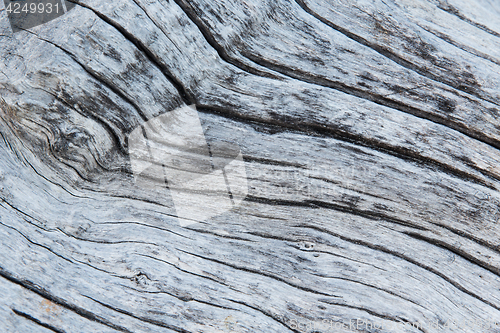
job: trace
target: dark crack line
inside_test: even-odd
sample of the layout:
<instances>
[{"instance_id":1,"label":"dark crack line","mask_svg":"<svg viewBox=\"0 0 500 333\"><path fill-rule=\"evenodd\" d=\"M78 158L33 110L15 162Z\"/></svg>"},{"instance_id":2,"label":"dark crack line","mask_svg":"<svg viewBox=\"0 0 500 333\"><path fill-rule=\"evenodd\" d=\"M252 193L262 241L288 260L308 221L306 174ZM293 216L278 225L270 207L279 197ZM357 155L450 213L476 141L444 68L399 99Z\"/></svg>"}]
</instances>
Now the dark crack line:
<instances>
[{"instance_id":1,"label":"dark crack line","mask_svg":"<svg viewBox=\"0 0 500 333\"><path fill-rule=\"evenodd\" d=\"M424 307L416 302L408 298L402 296L392 291L378 287L375 285L370 284L355 280L343 277L335 276L330 276L314 273L310 273L313 275L324 278L329 279L333 279L346 281L361 285L378 290L380 291L402 299L406 301L414 304L424 309L429 310Z\"/></svg>"},{"instance_id":2,"label":"dark crack line","mask_svg":"<svg viewBox=\"0 0 500 333\"><path fill-rule=\"evenodd\" d=\"M461 20L467 23L496 37L500 37L500 33L497 32L487 27L468 18L462 14L461 14L459 10L453 6L448 4L439 3L438 8L450 14L455 16Z\"/></svg>"},{"instance_id":3,"label":"dark crack line","mask_svg":"<svg viewBox=\"0 0 500 333\"><path fill-rule=\"evenodd\" d=\"M252 309L262 314L276 322L280 324L292 332L300 333L303 332L292 328L287 325L286 324L283 319L279 318L278 316L273 314L258 307L251 305L248 304L244 302L226 298L228 300L234 303L239 304Z\"/></svg>"},{"instance_id":4,"label":"dark crack line","mask_svg":"<svg viewBox=\"0 0 500 333\"><path fill-rule=\"evenodd\" d=\"M74 166L72 165L62 158L56 155L58 154L54 151L52 146L51 145L50 150L51 154L61 163L67 167L67 168L71 169L83 180L87 182L92 183L92 179L86 176L79 170Z\"/></svg>"},{"instance_id":5,"label":"dark crack line","mask_svg":"<svg viewBox=\"0 0 500 333\"><path fill-rule=\"evenodd\" d=\"M113 241L96 240L92 239L87 239L76 236L66 232L62 229L58 227L56 229L62 233L66 236L74 239L79 241L86 242L102 244L106 245L125 244L131 243L136 244L146 245L159 246L159 244L142 241L129 240Z\"/></svg>"},{"instance_id":6,"label":"dark crack line","mask_svg":"<svg viewBox=\"0 0 500 333\"><path fill-rule=\"evenodd\" d=\"M480 51L468 46L462 44L452 39L445 34L437 31L430 28L417 23L415 23L416 25L440 39L447 43L464 51L470 54L478 57L488 61L496 65L500 65L500 60L494 58Z\"/></svg>"},{"instance_id":7,"label":"dark crack line","mask_svg":"<svg viewBox=\"0 0 500 333\"><path fill-rule=\"evenodd\" d=\"M218 107L206 105L199 105L197 108L198 112L213 114L246 124L253 127L263 124L270 127L278 126L282 131L286 129L290 132L295 132L302 135L326 137L361 146L417 164L431 169L435 169L467 182L472 182L496 191L496 187L487 183L481 178L431 158L423 156L418 153L407 148L392 145L373 139L367 138L357 134L350 133L340 128L331 128L324 125L311 123L300 124L298 119L287 122L278 120L263 119L238 113L234 111ZM500 177L481 169L472 168L485 176L496 181L500 179Z\"/></svg>"},{"instance_id":8,"label":"dark crack line","mask_svg":"<svg viewBox=\"0 0 500 333\"><path fill-rule=\"evenodd\" d=\"M77 173L79 177L86 181L91 182L91 179L86 177L74 166L70 165L69 160L61 156L55 151L53 146L47 134L49 133L54 134L52 130L46 127L41 123L37 123L36 121L26 118L24 119L44 129L48 133L41 131L47 139L47 145L48 149L53 157L58 161L68 167L72 169ZM29 160L21 153L21 157L16 151L16 154L21 161L28 167L33 168ZM108 171L95 157L92 153L90 147L88 151L96 163L97 166L102 170ZM31 149L28 147L21 141L22 146L27 150L31 152ZM35 172L40 175L36 170ZM39 89L38 87L33 89ZM95 145L94 148L95 151Z\"/></svg>"},{"instance_id":9,"label":"dark crack line","mask_svg":"<svg viewBox=\"0 0 500 333\"><path fill-rule=\"evenodd\" d=\"M372 264L351 258L332 252L313 249L306 250L296 244L302 240L290 239L278 236L267 234L260 232L245 232L248 234L262 238L269 239L279 240L292 243L293 244L285 244L295 249L303 252L314 253L322 253L330 255L334 257L341 258L346 259L344 260L355 262L359 264L366 265L370 266L383 271L387 272L387 270ZM329 246L329 244L325 243L319 243L323 245ZM315 242L312 239L311 242Z\"/></svg>"},{"instance_id":10,"label":"dark crack line","mask_svg":"<svg viewBox=\"0 0 500 333\"><path fill-rule=\"evenodd\" d=\"M45 223L24 212L20 209L16 207L4 199L5 198L0 197L0 203L2 202L9 206L11 208L18 213L23 216L23 219L27 222L35 226L36 227L45 231L52 231L48 229L46 229L29 221L28 218L34 221L37 221L42 225Z\"/></svg>"},{"instance_id":11,"label":"dark crack line","mask_svg":"<svg viewBox=\"0 0 500 333\"><path fill-rule=\"evenodd\" d=\"M363 217L375 221L380 220L385 221L406 227L423 231L431 231L431 229L418 225L412 224L411 222L399 219L375 212L357 209L353 207L346 206L315 200L305 200L301 201L283 200L270 199L263 197L257 197L249 195L244 200L251 202L256 202L269 205L276 205L292 207L320 208L330 209L352 215ZM466 239L495 252L500 253L499 247L491 243L465 232L440 223L425 221L424 222L437 227L442 228L458 236Z\"/></svg>"},{"instance_id":12,"label":"dark crack line","mask_svg":"<svg viewBox=\"0 0 500 333\"><path fill-rule=\"evenodd\" d=\"M486 262L475 257L464 251L441 240L435 239L413 232L403 231L403 233L413 238L427 243L445 250L449 251L471 263L484 269L499 277L500 277L500 269Z\"/></svg>"},{"instance_id":13,"label":"dark crack line","mask_svg":"<svg viewBox=\"0 0 500 333\"><path fill-rule=\"evenodd\" d=\"M495 244L479 238L471 234L455 228L443 224L433 223L435 222L431 223L446 230L456 235L467 239L476 243L477 244L489 249L497 253L500 253L500 245L495 245Z\"/></svg>"},{"instance_id":14,"label":"dark crack line","mask_svg":"<svg viewBox=\"0 0 500 333\"><path fill-rule=\"evenodd\" d=\"M372 220L379 221L385 221L411 228L425 231L429 231L429 229L422 226L416 225L410 222L396 218L380 213L358 209L351 207L315 200L305 200L301 201L285 200L270 199L263 197L252 196L248 195L245 200L251 202L255 202L270 205L285 206L292 207L319 208L329 209L352 215L358 216Z\"/></svg>"},{"instance_id":15,"label":"dark crack line","mask_svg":"<svg viewBox=\"0 0 500 333\"><path fill-rule=\"evenodd\" d=\"M346 260L354 262L365 265L371 266L379 270L386 272L388 272L388 270L377 266L376 265L365 262L351 258L341 255L340 254L327 251L317 250L304 250L300 248L299 249L300 251L317 253L321 253L330 255L335 257L342 258ZM328 246L330 245L328 244L324 244Z\"/></svg>"},{"instance_id":16,"label":"dark crack line","mask_svg":"<svg viewBox=\"0 0 500 333\"><path fill-rule=\"evenodd\" d=\"M142 9L142 10L145 14L153 23L161 32L162 30L163 35L175 46L178 51L182 52L182 51L174 41L169 36L167 31L165 31L164 27L157 23L156 20L151 17L149 13L139 1L135 0L132 1L138 6L138 7Z\"/></svg>"},{"instance_id":17,"label":"dark crack line","mask_svg":"<svg viewBox=\"0 0 500 333\"><path fill-rule=\"evenodd\" d=\"M113 273L92 265L90 263L74 259L72 260L67 258L60 254L59 254L53 250L49 247L35 242L30 239L21 232L15 228L7 225L1 222L0 221L0 225L2 225L6 227L14 230L20 234L22 236L30 243L36 246L43 248L58 257L73 264L75 264L75 262L85 265L102 272L106 273L110 275L114 275ZM96 242L98 243L102 243L103 242ZM130 243L128 242L123 242L126 243Z\"/></svg>"},{"instance_id":18,"label":"dark crack line","mask_svg":"<svg viewBox=\"0 0 500 333\"><path fill-rule=\"evenodd\" d=\"M128 151L126 148L127 145L126 142L121 140L119 134L114 130L112 125L106 121L106 119L96 114L89 112L85 113L71 106L69 102L63 99L58 97L56 94L41 88L40 89L51 95L58 101L69 109L70 109L84 117L89 117L99 124L105 128L105 129L110 135L115 144L119 149L122 154L128 155Z\"/></svg>"},{"instance_id":19,"label":"dark crack line","mask_svg":"<svg viewBox=\"0 0 500 333\"><path fill-rule=\"evenodd\" d=\"M232 308L209 302L190 297L185 297L179 296L173 293L168 292L163 290L157 291L140 290L135 288L129 287L131 286L122 285L123 287L140 293L155 294L163 294L168 295L174 298L184 302L195 302L222 309L227 310L237 311L237 309Z\"/></svg>"},{"instance_id":20,"label":"dark crack line","mask_svg":"<svg viewBox=\"0 0 500 333\"><path fill-rule=\"evenodd\" d=\"M91 115L88 116L105 128L107 133L109 134L113 141L116 146L121 152L127 154L121 145L117 135L113 131L110 126L101 121L97 120L98 118ZM89 144L88 150L98 168L106 172L117 171L122 169L108 169L103 163L97 155L97 158L95 154L98 150L95 144L95 142L92 137L92 141L93 151ZM31 86L33 89L37 89L43 91L48 94L54 97L54 99L67 107L71 110L85 117L88 115L83 114L71 106L66 102L57 97L55 94L44 89L39 87L35 87ZM40 123L35 122L30 119L28 120L42 127L47 130L47 132L51 133L55 136L54 132ZM47 142L50 146L50 140L46 134ZM53 156L57 159L60 158L57 156ZM31 164L28 160L27 163Z\"/></svg>"},{"instance_id":21,"label":"dark crack line","mask_svg":"<svg viewBox=\"0 0 500 333\"><path fill-rule=\"evenodd\" d=\"M103 318L89 311L68 302L61 298L57 297L38 285L30 281L18 278L13 275L0 266L0 274L3 278L39 295L40 296L73 312L86 319L93 321L121 332L132 333L131 331L121 326L114 324Z\"/></svg>"},{"instance_id":22,"label":"dark crack line","mask_svg":"<svg viewBox=\"0 0 500 333\"><path fill-rule=\"evenodd\" d=\"M180 327L172 325L166 323L161 321L140 316L134 314L126 310L115 307L104 303L89 296L81 295L101 305L102 306L117 312L146 323L151 324L155 326L166 328L180 333L194 333Z\"/></svg>"},{"instance_id":23,"label":"dark crack line","mask_svg":"<svg viewBox=\"0 0 500 333\"><path fill-rule=\"evenodd\" d=\"M0 225L2 225L17 232L31 244L41 247L60 258L73 264L75 263L71 260L57 253L53 250L47 246L45 245L40 244L33 241L25 235L20 231L13 227L0 222Z\"/></svg>"},{"instance_id":24,"label":"dark crack line","mask_svg":"<svg viewBox=\"0 0 500 333\"><path fill-rule=\"evenodd\" d=\"M344 93L368 100L381 105L442 125L457 131L467 136L492 146L497 149L500 149L500 143L498 140L491 138L479 131L472 130L464 125L450 121L439 115L426 112L394 100L343 84L339 82L335 82L322 78L313 76L298 70L292 70L257 57L247 52L241 51L241 55L259 65L286 76L308 83L335 89ZM380 54L396 62L404 67L414 71L421 75L443 84L447 85L455 89L471 94L472 93L459 88L460 86L442 81L437 77L423 70L421 70L415 65L399 57L388 50L368 41L360 36L355 35L323 18L312 11L307 6L302 0L295 1L307 12L329 26L342 33L348 37L376 51ZM207 27L203 22L196 14L192 6L186 3L182 0L174 0L195 24L196 24L209 44L218 52L220 57L227 62L233 64L228 57L224 48L216 42L215 38ZM268 77L268 73L249 71L254 68L246 66L239 68L252 74ZM487 100L489 102L500 106L497 101ZM473 95L484 100L484 96ZM294 74L299 71L301 75ZM309 80L306 76L310 76Z\"/></svg>"},{"instance_id":25,"label":"dark crack line","mask_svg":"<svg viewBox=\"0 0 500 333\"><path fill-rule=\"evenodd\" d=\"M392 108L455 130L465 135L494 147L500 150L500 142L483 134L482 132L473 130L462 124L453 122L439 115L429 113L388 98L374 94L340 83L302 73L302 75L297 75L298 70L293 71L277 64L273 64L263 59L258 58L246 52L239 52L246 58L261 66L272 70L292 78L308 83L335 89L348 94L371 101L377 104ZM401 65L433 80L470 94L472 93L460 88L461 86L439 80L439 77L429 74L427 71L421 70L413 64L399 57L388 50L369 42L363 38L353 34L342 28L337 26L318 15L311 10L307 11L306 8L309 9L302 0L296 0L300 6L310 14L319 19L324 23L339 31L348 37L360 43L373 49L382 55L396 62ZM225 52L222 46L217 44L209 29L204 25L202 21L196 14L191 6L179 4L183 0L175 0L198 27L210 45ZM496 101L488 100L488 102L498 105ZM474 95L477 97L484 100L484 96ZM249 73L260 75L259 73L253 73ZM308 80L307 76L311 76Z\"/></svg>"},{"instance_id":26,"label":"dark crack line","mask_svg":"<svg viewBox=\"0 0 500 333\"><path fill-rule=\"evenodd\" d=\"M54 332L59 333L64 333L66 332L46 323L42 322L39 320L23 312L17 310L13 308L10 309L17 315L23 317L28 320L35 323L40 326L48 329Z\"/></svg>"},{"instance_id":27,"label":"dark crack line","mask_svg":"<svg viewBox=\"0 0 500 333\"><path fill-rule=\"evenodd\" d=\"M24 161L28 164L27 166L32 169L35 173L49 183L50 183L60 188L65 192L69 194L73 197L80 199L93 199L91 198L77 195L71 192L62 185L48 178L39 172L31 162L23 156ZM3 135L0 131L0 134L3 138ZM2 197L0 200L5 201ZM33 217L30 217L35 220ZM38 221L40 222L42 221L37 220Z\"/></svg>"},{"instance_id":28,"label":"dark crack line","mask_svg":"<svg viewBox=\"0 0 500 333\"><path fill-rule=\"evenodd\" d=\"M245 162L256 162L256 163L269 165L285 167L293 167L307 170L307 164L303 164L291 162L280 160L276 160L246 155L243 157Z\"/></svg>"},{"instance_id":29,"label":"dark crack line","mask_svg":"<svg viewBox=\"0 0 500 333\"><path fill-rule=\"evenodd\" d=\"M459 124L456 126L463 127L462 130L459 130L450 126L448 126L438 119L439 120L434 122L451 128L457 130L462 133L470 137L481 141L496 148L500 148L500 144L495 140L475 131L469 135L465 132L472 132L464 126ZM432 161L432 164L437 165L444 170L451 171L455 175L460 174L459 178L467 177L468 179L487 186L482 180L476 177L459 170L457 170L449 166L443 164L439 162L428 159L427 161ZM398 110L402 108L411 110L410 115L415 113L421 115L426 114L425 112L408 106L406 106L401 103L389 100L391 103L400 104L400 107L396 107L392 106L394 108ZM478 171L489 177L499 180L500 177L487 172L487 171L476 168L474 168ZM428 118L433 116L425 116L421 117L427 120L434 121ZM92 9L82 5L84 7L93 10L98 16L98 13ZM144 48L143 52L148 52L147 48L143 47ZM382 105L391 107L385 103L381 103ZM122 32L123 28L116 28ZM385 98L380 96L379 96L376 98ZM416 154L412 152L414 158ZM363 92L364 95L369 93ZM405 149L399 148L400 151ZM390 147L389 144L385 146ZM161 67L158 63L157 65ZM357 141L359 142L359 137ZM435 116L439 118L441 117ZM311 83L315 84L314 82ZM488 187L492 188L491 186ZM360 139L363 140L363 138ZM375 98L370 98L373 99ZM104 16L100 14L102 16Z\"/></svg>"},{"instance_id":30,"label":"dark crack line","mask_svg":"<svg viewBox=\"0 0 500 333\"><path fill-rule=\"evenodd\" d=\"M213 36L210 31L207 24L197 15L194 8L187 1L181 0L174 0L175 2L182 10L187 16L197 27L202 34L205 39L208 43L218 54L221 59L230 64L246 72L263 77L270 78L278 80L282 80L282 78L267 72L262 71L247 65L235 58L230 56L226 51L224 47L219 44Z\"/></svg>"},{"instance_id":31,"label":"dark crack line","mask_svg":"<svg viewBox=\"0 0 500 333\"><path fill-rule=\"evenodd\" d=\"M99 82L118 96L134 108L139 115L144 121L148 120L147 116L144 113L136 103L119 88L112 83L103 76L93 70L79 61L77 57L72 53L61 46L55 43L45 39L32 32L28 30L22 29L35 36L39 39L49 44L50 44L64 52L67 55L85 71L90 76L98 82Z\"/></svg>"},{"instance_id":32,"label":"dark crack line","mask_svg":"<svg viewBox=\"0 0 500 333\"><path fill-rule=\"evenodd\" d=\"M199 233L208 234L216 236L218 238L223 238L227 239L238 240L246 242L255 242L253 240L241 237L229 235L222 234L210 231L211 230L204 229L200 229L192 228L187 227L186 229Z\"/></svg>"},{"instance_id":33,"label":"dark crack line","mask_svg":"<svg viewBox=\"0 0 500 333\"><path fill-rule=\"evenodd\" d=\"M0 104L3 108L0 110L4 111L3 114L0 114L0 118L3 122L0 122L3 126L2 127L8 130L5 132L10 132L10 137L12 137L22 146L26 148L23 142L15 135L17 131L11 121L7 121L4 117L4 115L7 115L9 119L12 119L14 113L11 106L10 107L1 95L0 97ZM11 143L7 139L6 143L12 152L16 155L17 159L23 163L27 160L20 150L14 148ZM4 113L6 109L10 114ZM5 138L2 133L2 137Z\"/></svg>"},{"instance_id":34,"label":"dark crack line","mask_svg":"<svg viewBox=\"0 0 500 333\"><path fill-rule=\"evenodd\" d=\"M466 294L495 309L500 311L500 307L488 301L468 290L457 282L451 279L444 274L433 268L417 261L403 254L386 248L380 245L373 244L362 240L349 238L333 232L327 229L313 225L303 224L299 224L294 227L301 228L306 228L325 233L342 240L359 246L367 247L373 250L383 252L406 261L431 273L441 278L457 289Z\"/></svg>"},{"instance_id":35,"label":"dark crack line","mask_svg":"<svg viewBox=\"0 0 500 333\"><path fill-rule=\"evenodd\" d=\"M257 202L270 205L277 205L315 208L318 206L322 208L329 209L373 220L381 220L423 231L432 231L422 226L414 225L409 222L391 217L382 214L369 211L360 210L350 207L346 207L339 205L317 201L307 200L301 202L280 200L273 200L265 198L247 196L246 201ZM483 268L500 277L500 269L474 257L461 250L454 247L442 241L434 239L409 231L395 231L403 233L413 238L425 241L436 246L446 249L474 264ZM482 240L450 227L438 223L430 222L426 222L435 226L440 227L451 232L456 235L464 238L493 251L500 253L497 247Z\"/></svg>"},{"instance_id":36,"label":"dark crack line","mask_svg":"<svg viewBox=\"0 0 500 333\"><path fill-rule=\"evenodd\" d=\"M13 147L12 147L10 143L7 139L2 132L0 132L0 136L1 136L7 148L8 146L9 150L15 153L15 151Z\"/></svg>"},{"instance_id":37,"label":"dark crack line","mask_svg":"<svg viewBox=\"0 0 500 333\"><path fill-rule=\"evenodd\" d=\"M278 72L289 77L303 82L336 90L374 103L386 107L426 120L456 131L468 137L486 144L500 151L500 141L490 137L479 131L470 128L463 124L452 121L438 114L427 112L399 101L388 98L368 91L353 87L341 82L332 81L328 79L305 72L299 69L292 69L280 64L277 64L262 58L256 56L247 52L242 52L242 55L262 66Z\"/></svg>"},{"instance_id":38,"label":"dark crack line","mask_svg":"<svg viewBox=\"0 0 500 333\"><path fill-rule=\"evenodd\" d=\"M324 24L337 31L354 41L373 50L403 67L413 71L436 82L446 85L455 89L474 96L482 100L484 100L496 105L500 106L499 102L495 99L483 96L469 89L465 89L460 84L456 84L452 81L448 81L442 80L439 76L432 74L428 71L404 59L393 52L389 49L371 42L364 38L351 32L344 28L335 24L334 23L318 14L307 5L304 0L294 0L303 10Z\"/></svg>"},{"instance_id":39,"label":"dark crack line","mask_svg":"<svg viewBox=\"0 0 500 333\"><path fill-rule=\"evenodd\" d=\"M383 271L387 272L387 270L372 264L358 260L341 255L336 253L314 249L307 250L297 245L300 240L294 239L288 239L283 237L272 235L266 234L259 232L245 232L248 234L263 238L270 239L280 240L284 241L288 241L293 244L285 244L297 250L310 253L322 253L330 255L334 257L341 258L346 259L344 260L355 262L359 264L366 265L370 266ZM323 245L329 246L329 243L319 243ZM311 240L312 243L316 241Z\"/></svg>"},{"instance_id":40,"label":"dark crack line","mask_svg":"<svg viewBox=\"0 0 500 333\"><path fill-rule=\"evenodd\" d=\"M392 316L382 314L372 310L362 307L347 304L343 303L338 303L328 300L320 300L320 302L336 306L344 307L361 311L365 312L373 316L386 320L392 321L398 323L403 323L408 324L412 327L417 328L418 330L423 332L426 333L426 330L425 330L418 325L415 327L411 321L410 320Z\"/></svg>"},{"instance_id":41,"label":"dark crack line","mask_svg":"<svg viewBox=\"0 0 500 333\"><path fill-rule=\"evenodd\" d=\"M382 220L407 227L424 231L431 231L431 230L423 226L414 225L410 222L388 216L384 214L347 207L335 204L327 203L320 201L315 201L309 200L313 205L328 209L332 209L350 214L359 216L374 220ZM458 236L469 240L474 242L479 245L494 251L500 253L499 249L494 245L480 239L469 234L445 225L440 223L424 221L426 223L445 229Z\"/></svg>"},{"instance_id":42,"label":"dark crack line","mask_svg":"<svg viewBox=\"0 0 500 333\"><path fill-rule=\"evenodd\" d=\"M139 222L127 221L119 221L117 222L106 222L94 223L97 224L103 225L110 224L116 224L120 225L129 224L138 225L149 228L157 229L165 232L170 233L175 235L186 239L192 240L194 239L187 236L181 234L168 229L153 225L151 225ZM172 217L173 215L166 214L167 216Z\"/></svg>"},{"instance_id":43,"label":"dark crack line","mask_svg":"<svg viewBox=\"0 0 500 333\"><path fill-rule=\"evenodd\" d=\"M177 250L198 258L206 260L232 268L238 270L243 271L272 279L283 283L297 289L307 292L324 296L333 297L339 297L341 296L326 293L315 290L307 287L294 284L281 277L268 273L254 269L233 264L229 263L213 258L206 257L201 255L189 252L181 249L177 249Z\"/></svg>"},{"instance_id":44,"label":"dark crack line","mask_svg":"<svg viewBox=\"0 0 500 333\"><path fill-rule=\"evenodd\" d=\"M105 22L116 29L120 33L139 50L143 53L150 62L165 76L178 92L185 104L190 105L195 104L195 98L184 86L182 82L172 74L168 68L163 63L160 58L153 53L140 39L136 37L117 22L115 21L86 4L82 3L77 0L66 0L92 11L97 16Z\"/></svg>"},{"instance_id":45,"label":"dark crack line","mask_svg":"<svg viewBox=\"0 0 500 333\"><path fill-rule=\"evenodd\" d=\"M228 287L228 285L219 280L216 279L208 276L206 276L188 271L181 268L165 260L157 258L154 257L149 255L137 253L136 255L148 258L165 263L174 268L182 272L205 279L212 281L223 286Z\"/></svg>"}]
</instances>

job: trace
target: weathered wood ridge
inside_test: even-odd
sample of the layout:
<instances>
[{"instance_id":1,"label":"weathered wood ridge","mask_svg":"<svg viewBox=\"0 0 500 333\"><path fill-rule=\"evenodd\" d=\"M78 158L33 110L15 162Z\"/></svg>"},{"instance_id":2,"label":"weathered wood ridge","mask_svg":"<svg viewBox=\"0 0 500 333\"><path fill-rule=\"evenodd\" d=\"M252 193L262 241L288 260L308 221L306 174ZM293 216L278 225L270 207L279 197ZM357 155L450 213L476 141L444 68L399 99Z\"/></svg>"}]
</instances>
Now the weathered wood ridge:
<instances>
[{"instance_id":1,"label":"weathered wood ridge","mask_svg":"<svg viewBox=\"0 0 500 333\"><path fill-rule=\"evenodd\" d=\"M500 3L495 0L93 0L67 0L78 5L65 15L46 24L13 34L5 10L0 11L0 332L341 332L340 323L358 322L342 330L370 332L500 332L500 257ZM135 184L128 154L127 136L138 126L158 115L195 103L207 138L239 145L245 160L249 194L238 208L203 222L180 226L167 190L150 190ZM481 330L472 329L469 320L494 324ZM382 329L361 322L385 325ZM408 323L391 330L394 323Z\"/></svg>"}]
</instances>

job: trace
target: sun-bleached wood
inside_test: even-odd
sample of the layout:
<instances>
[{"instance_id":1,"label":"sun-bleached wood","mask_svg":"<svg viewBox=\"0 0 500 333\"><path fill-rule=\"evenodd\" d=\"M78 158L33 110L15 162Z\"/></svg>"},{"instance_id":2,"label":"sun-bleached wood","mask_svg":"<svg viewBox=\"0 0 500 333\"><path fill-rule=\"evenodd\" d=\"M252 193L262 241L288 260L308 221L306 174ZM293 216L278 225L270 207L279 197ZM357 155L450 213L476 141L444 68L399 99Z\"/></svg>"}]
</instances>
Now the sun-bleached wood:
<instances>
[{"instance_id":1,"label":"sun-bleached wood","mask_svg":"<svg viewBox=\"0 0 500 333\"><path fill-rule=\"evenodd\" d=\"M346 326L344 331L385 332L477 332L471 321L493 325L482 332L500 332L500 223L500 6L493 0L247 0L120 0L114 1L68 0L77 6L67 14L44 25L12 34L5 10L0 11L0 332L341 332L334 324L358 322L360 327ZM239 207L208 220L186 225L180 224L167 189L142 187L135 183L128 152L128 137L136 127L168 111L195 104L208 142L220 141L239 146L245 162L249 193ZM365 324L385 325L382 330Z\"/></svg>"}]
</instances>

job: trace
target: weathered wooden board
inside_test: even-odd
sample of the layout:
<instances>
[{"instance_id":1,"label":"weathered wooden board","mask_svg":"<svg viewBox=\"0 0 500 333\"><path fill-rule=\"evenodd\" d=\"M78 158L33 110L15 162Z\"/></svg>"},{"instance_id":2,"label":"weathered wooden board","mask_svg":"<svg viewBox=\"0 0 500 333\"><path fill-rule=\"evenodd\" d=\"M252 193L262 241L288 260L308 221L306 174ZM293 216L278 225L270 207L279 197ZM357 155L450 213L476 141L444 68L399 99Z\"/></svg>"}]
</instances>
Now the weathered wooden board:
<instances>
[{"instance_id":1,"label":"weathered wooden board","mask_svg":"<svg viewBox=\"0 0 500 333\"><path fill-rule=\"evenodd\" d=\"M112 2L71 0L77 6L62 17L13 35L4 7L0 7L0 332L409 332L500 332L500 5L493 0L360 0L355 2L343 0L121 0ZM168 189L143 187L135 182L130 161L128 135L145 122L180 107L195 104L208 142L221 141L238 145L244 157L249 193L239 207L213 218L185 225L180 223Z\"/></svg>"}]
</instances>

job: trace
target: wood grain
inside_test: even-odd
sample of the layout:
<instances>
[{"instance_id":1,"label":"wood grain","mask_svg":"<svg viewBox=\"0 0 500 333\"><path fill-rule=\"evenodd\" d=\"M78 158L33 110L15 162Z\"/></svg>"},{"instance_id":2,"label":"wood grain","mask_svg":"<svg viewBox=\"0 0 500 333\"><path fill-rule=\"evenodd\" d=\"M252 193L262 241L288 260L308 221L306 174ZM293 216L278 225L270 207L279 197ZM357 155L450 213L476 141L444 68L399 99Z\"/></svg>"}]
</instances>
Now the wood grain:
<instances>
[{"instance_id":1,"label":"wood grain","mask_svg":"<svg viewBox=\"0 0 500 333\"><path fill-rule=\"evenodd\" d=\"M78 5L65 15L46 24L13 34L5 10L0 11L0 332L378 332L500 332L500 150L500 8L494 0L358 0L212 0L118 0L114 2L67 0ZM208 142L216 140L238 145L244 157L249 194L239 207L211 219L181 226L167 188L144 188L135 183L128 153L128 135L138 126L159 115L195 103Z\"/></svg>"}]
</instances>

